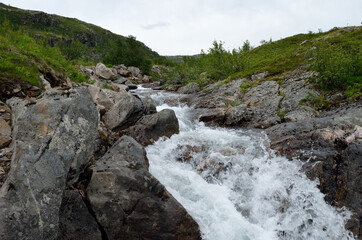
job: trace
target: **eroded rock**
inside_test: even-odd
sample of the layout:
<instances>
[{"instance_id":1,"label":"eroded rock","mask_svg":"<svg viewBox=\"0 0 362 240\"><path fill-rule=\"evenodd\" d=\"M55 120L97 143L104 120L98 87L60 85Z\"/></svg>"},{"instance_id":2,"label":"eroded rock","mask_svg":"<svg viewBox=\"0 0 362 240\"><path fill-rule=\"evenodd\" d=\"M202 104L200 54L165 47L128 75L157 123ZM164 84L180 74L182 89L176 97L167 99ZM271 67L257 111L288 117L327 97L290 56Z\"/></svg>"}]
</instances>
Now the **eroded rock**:
<instances>
[{"instance_id":1,"label":"eroded rock","mask_svg":"<svg viewBox=\"0 0 362 240\"><path fill-rule=\"evenodd\" d=\"M170 137L174 134L179 133L179 126L178 121L175 114L173 110L169 109L165 109L157 113L151 115L147 115L143 117L133 126L123 131L122 130L122 134L131 136L138 142L144 146L151 144L156 141L163 136Z\"/></svg>"},{"instance_id":2,"label":"eroded rock","mask_svg":"<svg viewBox=\"0 0 362 240\"><path fill-rule=\"evenodd\" d=\"M94 165L92 177L87 189L87 195L92 208L96 216L97 220L104 230L108 239L201 239L198 226L187 213L183 207L170 195L161 183L148 172L148 161L146 157L146 153L142 146L129 136L123 136L107 153L107 154Z\"/></svg>"},{"instance_id":3,"label":"eroded rock","mask_svg":"<svg viewBox=\"0 0 362 240\"><path fill-rule=\"evenodd\" d=\"M77 179L82 169L88 162L94 151L97 144L98 132L97 133L98 120L97 111L88 90L84 87L65 91L49 91L38 101L24 106L18 110L13 111L13 119L17 119L13 127L14 153L13 153L10 173L0 192L0 239L55 239L59 226L59 210L65 188L73 184Z\"/></svg>"}]
</instances>

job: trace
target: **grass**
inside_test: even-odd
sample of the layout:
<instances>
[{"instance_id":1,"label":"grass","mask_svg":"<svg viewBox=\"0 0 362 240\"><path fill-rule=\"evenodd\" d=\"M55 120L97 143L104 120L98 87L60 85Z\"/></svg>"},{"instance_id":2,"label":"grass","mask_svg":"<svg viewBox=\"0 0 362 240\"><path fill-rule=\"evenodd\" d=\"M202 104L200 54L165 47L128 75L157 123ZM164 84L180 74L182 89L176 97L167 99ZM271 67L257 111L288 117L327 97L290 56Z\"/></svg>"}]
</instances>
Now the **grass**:
<instances>
[{"instance_id":1,"label":"grass","mask_svg":"<svg viewBox=\"0 0 362 240\"><path fill-rule=\"evenodd\" d=\"M33 85L40 86L39 79L40 72L46 72L51 68L66 75L74 82L85 82L87 79L84 75L80 74L76 66L64 58L59 48L51 47L45 42L42 40L36 40L29 35L27 31L21 30L12 30L8 22L4 22L0 27L0 75L3 78L15 78L20 79Z\"/></svg>"},{"instance_id":2,"label":"grass","mask_svg":"<svg viewBox=\"0 0 362 240\"><path fill-rule=\"evenodd\" d=\"M254 74L267 71L268 73L264 80L276 80L280 84L282 83L284 74L300 68L319 72L319 76L315 79L310 79L315 86L321 90L333 91L336 90L343 91L347 97L357 98L361 96L362 72L362 27L347 27L343 28L335 28L327 32L300 34L282 39L277 41L268 41L256 48L246 49L241 48L228 51L223 48L223 43L215 41L207 53L202 52L198 57L183 58L183 63L178 63L163 79L165 83L177 85L184 85L190 82L197 82L205 85L222 80L219 84L219 87L232 80L245 78L249 78ZM250 86L246 83L240 87L245 90ZM207 72L206 77L201 78L200 73Z\"/></svg>"}]
</instances>

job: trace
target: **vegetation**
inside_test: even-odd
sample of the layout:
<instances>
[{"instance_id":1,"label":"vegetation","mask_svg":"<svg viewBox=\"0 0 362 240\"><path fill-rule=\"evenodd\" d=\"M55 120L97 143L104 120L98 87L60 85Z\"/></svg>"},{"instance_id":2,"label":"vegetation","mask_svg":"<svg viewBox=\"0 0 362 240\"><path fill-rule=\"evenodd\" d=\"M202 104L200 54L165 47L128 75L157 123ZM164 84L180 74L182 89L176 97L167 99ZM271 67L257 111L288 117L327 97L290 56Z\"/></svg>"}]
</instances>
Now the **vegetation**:
<instances>
[{"instance_id":1,"label":"vegetation","mask_svg":"<svg viewBox=\"0 0 362 240\"><path fill-rule=\"evenodd\" d=\"M46 72L51 68L68 76L75 82L82 82L86 80L85 76L79 73L78 69L70 62L64 58L59 48L50 47L43 39L37 40L29 36L29 34L23 29L15 30L11 29L9 22L3 22L0 26L0 79L7 79L11 78L20 79L33 85L39 85L39 72Z\"/></svg>"},{"instance_id":2,"label":"vegetation","mask_svg":"<svg viewBox=\"0 0 362 240\"><path fill-rule=\"evenodd\" d=\"M47 14L42 12L23 10L8 6L0 3L0 24L1 28L0 45L0 73L4 79L14 77L19 78L27 82L37 85L39 73L48 68L52 68L60 73L67 75L74 81L83 81L86 79L78 74L77 68L80 64L85 65L94 65L98 62L103 62L108 65L113 65L124 64L128 66L136 66L142 69L145 73L149 73L152 65L152 59L163 59L158 54L147 47L133 36L125 37L111 33L111 32L94 25L83 22L76 19Z\"/></svg>"},{"instance_id":3,"label":"vegetation","mask_svg":"<svg viewBox=\"0 0 362 240\"><path fill-rule=\"evenodd\" d=\"M225 50L223 46L223 42L214 41L212 46L206 53L202 51L200 57L184 57L182 63L175 63L172 69L166 72L166 76L160 78L165 84L182 85L192 82L197 82L201 85L206 85L221 80L225 80L220 85L231 80L240 78L249 77L253 74L267 71L268 75L266 80L279 79L282 74L296 69L302 67L318 72L319 76L311 80L319 89L329 91L340 90L344 91L347 97L357 97L361 96L362 72L361 73L362 55L361 49L362 43L362 27L349 27L345 28L335 28L327 32L300 34L277 41L263 41L261 46L254 48L251 46L249 41L245 41L242 47L229 51ZM240 87L244 90L250 87L247 83Z\"/></svg>"}]
</instances>

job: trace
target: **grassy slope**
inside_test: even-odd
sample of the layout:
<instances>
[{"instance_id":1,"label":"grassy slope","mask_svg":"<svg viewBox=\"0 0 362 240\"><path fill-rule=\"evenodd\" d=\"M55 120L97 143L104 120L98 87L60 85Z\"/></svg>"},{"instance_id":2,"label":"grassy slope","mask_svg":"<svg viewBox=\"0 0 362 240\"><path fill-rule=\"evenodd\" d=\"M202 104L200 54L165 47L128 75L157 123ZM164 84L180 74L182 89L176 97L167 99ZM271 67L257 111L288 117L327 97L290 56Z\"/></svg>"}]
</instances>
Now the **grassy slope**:
<instances>
[{"instance_id":1,"label":"grassy slope","mask_svg":"<svg viewBox=\"0 0 362 240\"><path fill-rule=\"evenodd\" d=\"M258 47L248 51L239 51L229 52L225 51L220 54L210 54L214 49L211 48L207 54L202 54L199 59L191 58L176 66L175 71L169 73L172 79L166 77L164 80L170 84L185 84L188 82L198 82L203 85L220 80L229 81L235 79L247 77L260 72L268 71L267 79L276 79L286 72L291 71L300 67L310 65L309 69L319 71L315 67L317 59L321 57L319 53L323 51L325 59L323 63L327 74L329 78L345 78L342 80L348 82L346 85L340 84L344 88L352 87L356 96L361 95L362 73L361 74L362 54L362 27L348 27L344 28L335 28L327 32L316 33L300 34L282 39L277 41L267 42ZM347 73L341 74L344 71L353 71L354 75L349 77ZM204 72L208 72L208 79L199 75ZM347 69L346 65L353 65L353 69ZM332 85L325 88L332 88L336 86ZM347 78L353 79L350 83ZM211 74L214 72L224 74ZM221 76L220 79L213 76ZM172 81L178 77L178 81Z\"/></svg>"},{"instance_id":2,"label":"grassy slope","mask_svg":"<svg viewBox=\"0 0 362 240\"><path fill-rule=\"evenodd\" d=\"M15 78L28 82L34 85L38 85L38 80L39 72L46 71L51 68L70 77L73 81L78 82L85 80L84 76L80 75L77 70L78 64L93 64L104 59L117 45L121 41L125 42L127 38L110 32L97 26L74 19L33 11L19 9L5 5L0 2L0 80ZM140 47L139 50L143 56L150 58L155 58L160 56L150 49L142 43L137 41ZM74 51L70 53L71 59L69 57L69 51Z\"/></svg>"}]
</instances>

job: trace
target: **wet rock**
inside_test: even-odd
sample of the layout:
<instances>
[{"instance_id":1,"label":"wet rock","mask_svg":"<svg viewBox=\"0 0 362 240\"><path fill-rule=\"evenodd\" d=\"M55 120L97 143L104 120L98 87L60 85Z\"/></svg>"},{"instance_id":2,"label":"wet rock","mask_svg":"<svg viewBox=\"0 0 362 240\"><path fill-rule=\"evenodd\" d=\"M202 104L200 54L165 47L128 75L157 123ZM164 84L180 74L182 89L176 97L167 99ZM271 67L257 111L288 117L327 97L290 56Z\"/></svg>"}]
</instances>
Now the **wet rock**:
<instances>
[{"instance_id":1,"label":"wet rock","mask_svg":"<svg viewBox=\"0 0 362 240\"><path fill-rule=\"evenodd\" d=\"M105 66L104 64L100 63L98 63L95 68L95 73L99 78L107 80L113 80L117 79L117 78L113 71Z\"/></svg>"},{"instance_id":2,"label":"wet rock","mask_svg":"<svg viewBox=\"0 0 362 240\"><path fill-rule=\"evenodd\" d=\"M59 218L59 230L57 240L70 240L79 239L98 240L102 239L101 233L95 220L89 211L80 194L77 192L69 190L65 190L64 193L60 209Z\"/></svg>"},{"instance_id":3,"label":"wet rock","mask_svg":"<svg viewBox=\"0 0 362 240\"><path fill-rule=\"evenodd\" d=\"M145 150L133 138L124 135L107 153L107 154L94 165L92 177L87 189L87 195L98 222L104 230L107 239L201 239L198 226L187 213L184 209L167 191L161 183L148 172L148 163Z\"/></svg>"},{"instance_id":4,"label":"wet rock","mask_svg":"<svg viewBox=\"0 0 362 240\"><path fill-rule=\"evenodd\" d=\"M156 141L163 136L170 137L174 134L179 134L179 126L178 121L175 114L173 110L169 109L165 109L157 113L151 115L147 115L143 117L133 126L121 132L124 135L128 135L134 138L138 142L144 146L151 144Z\"/></svg>"},{"instance_id":5,"label":"wet rock","mask_svg":"<svg viewBox=\"0 0 362 240\"><path fill-rule=\"evenodd\" d=\"M185 86L180 88L179 88L177 92L183 94L194 94L200 91L200 87L198 83L190 83Z\"/></svg>"},{"instance_id":6,"label":"wet rock","mask_svg":"<svg viewBox=\"0 0 362 240\"><path fill-rule=\"evenodd\" d=\"M361 218L360 207L361 192L356 188L360 181L361 145L361 140L360 131L362 108L360 104L356 104L347 108L343 107L335 110L323 113L319 118L304 119L304 120L276 125L267 129L266 132L271 142L271 147L290 159L297 158L305 162L304 169L307 173L307 176L313 179L318 178L320 182L319 188L325 195L325 200L332 205L348 207L354 213L355 219L348 223L348 228L356 234L360 229L360 224L356 219Z\"/></svg>"},{"instance_id":7,"label":"wet rock","mask_svg":"<svg viewBox=\"0 0 362 240\"><path fill-rule=\"evenodd\" d=\"M59 226L59 211L64 189L72 184L77 180L80 173L91 157L96 147L98 135L97 129L98 123L97 111L88 90L84 87L65 91L49 91L40 99L36 102L25 106L13 111L13 119L17 119L13 127L14 154L13 153L10 173L0 192L0 239L55 239Z\"/></svg>"}]
</instances>

